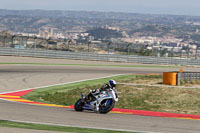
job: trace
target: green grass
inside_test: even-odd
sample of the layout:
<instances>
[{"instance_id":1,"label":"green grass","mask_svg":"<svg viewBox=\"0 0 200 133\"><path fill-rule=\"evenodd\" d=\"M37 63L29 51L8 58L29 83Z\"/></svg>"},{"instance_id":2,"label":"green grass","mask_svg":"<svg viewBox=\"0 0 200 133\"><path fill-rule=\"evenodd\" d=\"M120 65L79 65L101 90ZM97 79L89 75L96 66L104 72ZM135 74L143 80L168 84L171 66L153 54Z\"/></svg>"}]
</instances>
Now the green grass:
<instances>
[{"instance_id":1,"label":"green grass","mask_svg":"<svg viewBox=\"0 0 200 133\"><path fill-rule=\"evenodd\" d=\"M131 67L135 68L133 67L138 68L136 67L142 68L140 67L149 68L177 68L177 66L169 65L171 66L161 65L109 65L93 64L60 64L44 63L15 63L1 62L0 65L6 64L15 65L50 65L65 66L94 66L109 67Z\"/></svg>"},{"instance_id":2,"label":"green grass","mask_svg":"<svg viewBox=\"0 0 200 133\"><path fill-rule=\"evenodd\" d=\"M156 78L152 78L150 79L139 79L131 81L128 82L131 83L135 83L136 85L120 85L118 86L118 90L120 93L119 97L119 101L116 105L116 107L140 110L144 110L161 112L178 113L189 114L200 115L200 89L198 88L194 88L190 89L186 88L182 88L178 86L171 87L161 86L150 86L153 85L158 85L162 79ZM149 83L149 85L137 85L138 84L142 84L144 83Z\"/></svg>"},{"instance_id":3,"label":"green grass","mask_svg":"<svg viewBox=\"0 0 200 133\"><path fill-rule=\"evenodd\" d=\"M4 120L0 120L0 127L6 127L17 128L30 129L37 130L54 131L64 132L79 133L137 133L135 132L122 131L106 130L99 129L85 128L72 127L62 126L49 125L43 124L36 124L30 123L16 122Z\"/></svg>"},{"instance_id":4,"label":"green grass","mask_svg":"<svg viewBox=\"0 0 200 133\"><path fill-rule=\"evenodd\" d=\"M134 75L119 75L121 76L116 76L108 78L104 78L100 79L92 80L85 81L73 83L62 85L54 86L38 89L35 90L30 93L26 94L28 95L23 96L23 98L38 102L51 103L66 105L71 105L75 103L77 99L81 98L80 97L80 93L83 92L87 94L89 91L89 89L95 89L100 88L103 84L107 83L110 79L116 80L118 82L122 82L125 80L135 79L137 77Z\"/></svg>"},{"instance_id":5,"label":"green grass","mask_svg":"<svg viewBox=\"0 0 200 133\"><path fill-rule=\"evenodd\" d=\"M113 79L117 81L117 83L123 82L130 82L134 80L155 79L161 78L161 76L159 75L119 75L121 76L117 76L109 78L104 78L95 80L91 80L80 82L63 85L49 87L38 89L35 90L30 93L26 94L28 95L23 96L23 98L38 102L48 103L52 103L60 105L73 105L80 97L80 93L83 92L87 95L90 89L94 89L101 88L102 85L106 83L111 79ZM125 86L123 89L124 85L118 85L117 89L118 88L120 100L117 104L116 107L121 108L135 109L136 106L138 108L136 109L153 110L149 107L155 107L149 105L144 102L146 96L144 95L143 97L139 95L136 98L132 93L131 95L127 94L127 93L131 92L130 87Z\"/></svg>"},{"instance_id":6,"label":"green grass","mask_svg":"<svg viewBox=\"0 0 200 133\"><path fill-rule=\"evenodd\" d=\"M52 103L60 105L73 105L80 97L80 93L83 92L87 95L90 89L100 88L104 84L108 82L108 80L113 79L117 81L117 83L132 83L136 85L118 84L117 88L119 95L119 102L116 103L115 107L118 108L130 109L143 110L176 113L193 114L200 115L200 89L198 88L189 89L187 88L174 87L156 86L151 85L161 85L162 81L162 75L121 75L117 76L110 78L106 78L75 83L69 84L38 89L22 97L23 98L39 102L48 103ZM150 84L148 85L140 85L142 84Z\"/></svg>"}]
</instances>

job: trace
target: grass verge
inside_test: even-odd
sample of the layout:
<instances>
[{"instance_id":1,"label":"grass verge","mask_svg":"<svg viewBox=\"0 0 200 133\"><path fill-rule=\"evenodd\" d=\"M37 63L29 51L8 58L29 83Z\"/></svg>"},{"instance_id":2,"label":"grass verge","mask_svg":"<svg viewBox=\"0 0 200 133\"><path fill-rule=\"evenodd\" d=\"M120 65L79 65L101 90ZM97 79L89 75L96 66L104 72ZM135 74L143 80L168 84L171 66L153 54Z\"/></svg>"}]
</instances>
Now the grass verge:
<instances>
[{"instance_id":1,"label":"grass verge","mask_svg":"<svg viewBox=\"0 0 200 133\"><path fill-rule=\"evenodd\" d=\"M106 130L100 129L84 128L73 127L61 126L52 125L40 124L26 123L20 122L16 122L4 120L0 120L0 127L6 127L15 128L32 129L37 130L54 131L64 132L77 133L137 133L135 132L122 131Z\"/></svg>"},{"instance_id":2,"label":"grass verge","mask_svg":"<svg viewBox=\"0 0 200 133\"><path fill-rule=\"evenodd\" d=\"M162 85L162 75L120 75L122 76L117 76L110 78L106 78L75 83L58 86L49 87L35 90L27 95L23 96L23 98L39 102L48 103L52 103L60 105L73 105L80 97L80 92L88 93L90 89L100 88L104 84L108 82L108 80L113 79L117 81L117 83L124 83L122 84L118 84L117 88L119 95L119 102L116 103L115 107L118 108L131 109L153 111L161 112L178 113L191 114L200 115L200 89L198 88L188 89L190 88L176 87L169 87Z\"/></svg>"},{"instance_id":3,"label":"grass verge","mask_svg":"<svg viewBox=\"0 0 200 133\"><path fill-rule=\"evenodd\" d=\"M89 89L95 89L100 88L103 84L107 83L112 77L112 79L117 81L118 82L122 82L126 80L134 79L137 77L134 75L119 75L121 76L117 76L111 77L98 79L94 80L90 80L79 82L62 85L54 86L38 89L35 90L30 93L26 94L28 95L23 96L24 99L28 99L33 101L47 103L52 103L66 105L71 105L75 103L77 99L81 98L80 97L80 93L83 92L86 94L89 92ZM53 101L51 99L53 99L48 96L52 96L55 95L55 97ZM50 98L49 100L46 99L47 97ZM58 96L58 95L62 95L63 96ZM60 102L63 101L62 103ZM63 100L64 99L66 100Z\"/></svg>"}]
</instances>

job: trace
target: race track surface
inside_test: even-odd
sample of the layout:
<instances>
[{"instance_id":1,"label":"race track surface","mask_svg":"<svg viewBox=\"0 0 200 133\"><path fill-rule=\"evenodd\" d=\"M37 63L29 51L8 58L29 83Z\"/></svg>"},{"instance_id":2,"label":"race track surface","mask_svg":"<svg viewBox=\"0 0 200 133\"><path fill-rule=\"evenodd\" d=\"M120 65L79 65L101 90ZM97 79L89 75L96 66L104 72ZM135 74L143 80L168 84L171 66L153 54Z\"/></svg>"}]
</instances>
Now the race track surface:
<instances>
[{"instance_id":1,"label":"race track surface","mask_svg":"<svg viewBox=\"0 0 200 133\"><path fill-rule=\"evenodd\" d=\"M154 117L150 117L130 115L110 113L105 115L88 112L75 112L74 110L62 108L48 107L30 105L0 100L0 119L13 120L32 122L45 123L57 124L77 126L84 127L107 128L112 129L117 129L139 131L153 132L174 133L200 133L200 120L189 120L168 118ZM62 66L51 66L29 65L0 65L0 93L13 91L43 86L56 84L70 82L80 80L109 76L117 74L132 73L161 73L164 71L168 71L177 70L179 69L173 68L168 69L164 68L133 68L111 67L104 67ZM5 128L0 128L0 131L5 131Z\"/></svg>"}]
</instances>

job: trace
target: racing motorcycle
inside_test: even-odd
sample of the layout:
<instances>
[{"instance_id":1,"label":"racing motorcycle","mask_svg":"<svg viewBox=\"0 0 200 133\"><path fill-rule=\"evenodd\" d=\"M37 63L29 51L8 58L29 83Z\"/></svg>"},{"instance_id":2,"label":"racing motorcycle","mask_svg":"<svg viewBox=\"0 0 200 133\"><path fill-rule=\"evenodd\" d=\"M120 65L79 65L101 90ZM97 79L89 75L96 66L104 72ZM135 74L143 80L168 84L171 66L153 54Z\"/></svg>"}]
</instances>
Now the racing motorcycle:
<instances>
[{"instance_id":1,"label":"racing motorcycle","mask_svg":"<svg viewBox=\"0 0 200 133\"><path fill-rule=\"evenodd\" d=\"M109 89L109 90L96 93L92 93L91 89L90 92L90 96L91 94L93 98L92 99L88 101L85 97L83 93L81 93L81 98L75 103L74 108L76 111L80 111L87 110L93 111L103 114L105 114L112 110L115 104L118 100L118 94L116 90L117 89Z\"/></svg>"}]
</instances>

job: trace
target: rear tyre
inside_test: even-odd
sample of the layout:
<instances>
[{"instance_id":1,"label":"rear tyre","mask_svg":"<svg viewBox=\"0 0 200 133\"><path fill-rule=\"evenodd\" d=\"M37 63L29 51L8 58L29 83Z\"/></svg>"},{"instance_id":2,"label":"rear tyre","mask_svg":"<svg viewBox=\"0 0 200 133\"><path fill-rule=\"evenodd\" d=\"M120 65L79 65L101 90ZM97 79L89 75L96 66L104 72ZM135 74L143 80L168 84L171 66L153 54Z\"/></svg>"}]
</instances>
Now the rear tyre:
<instances>
[{"instance_id":1,"label":"rear tyre","mask_svg":"<svg viewBox=\"0 0 200 133\"><path fill-rule=\"evenodd\" d=\"M82 99L80 99L75 103L74 108L75 110L80 112L84 110L83 107L84 103L82 103Z\"/></svg>"},{"instance_id":2,"label":"rear tyre","mask_svg":"<svg viewBox=\"0 0 200 133\"><path fill-rule=\"evenodd\" d=\"M104 114L108 113L109 112L113 109L115 103L113 99L109 99L107 100L103 100L99 106L99 113ZM105 103L110 102L107 104ZM109 101L108 102L108 100L109 100Z\"/></svg>"}]
</instances>

